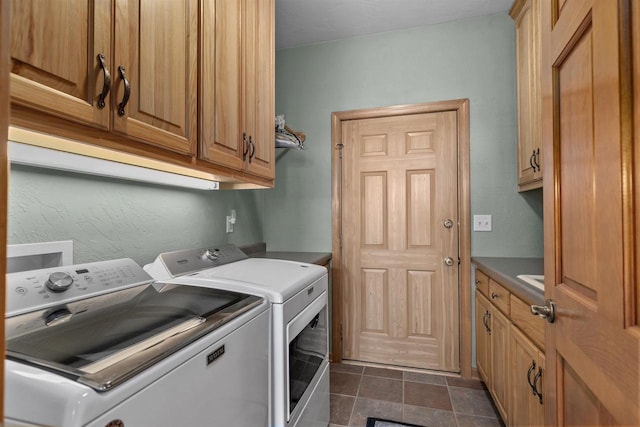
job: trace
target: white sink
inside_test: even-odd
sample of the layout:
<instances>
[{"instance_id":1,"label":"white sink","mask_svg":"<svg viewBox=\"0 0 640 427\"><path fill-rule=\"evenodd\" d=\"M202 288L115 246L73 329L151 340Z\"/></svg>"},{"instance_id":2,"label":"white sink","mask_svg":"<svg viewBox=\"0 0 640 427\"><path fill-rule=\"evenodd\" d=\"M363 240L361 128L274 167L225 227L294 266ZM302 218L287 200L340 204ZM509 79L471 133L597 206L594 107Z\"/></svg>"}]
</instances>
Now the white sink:
<instances>
[{"instance_id":1,"label":"white sink","mask_svg":"<svg viewBox=\"0 0 640 427\"><path fill-rule=\"evenodd\" d=\"M518 275L516 277L537 288L544 291L544 276L542 275Z\"/></svg>"}]
</instances>

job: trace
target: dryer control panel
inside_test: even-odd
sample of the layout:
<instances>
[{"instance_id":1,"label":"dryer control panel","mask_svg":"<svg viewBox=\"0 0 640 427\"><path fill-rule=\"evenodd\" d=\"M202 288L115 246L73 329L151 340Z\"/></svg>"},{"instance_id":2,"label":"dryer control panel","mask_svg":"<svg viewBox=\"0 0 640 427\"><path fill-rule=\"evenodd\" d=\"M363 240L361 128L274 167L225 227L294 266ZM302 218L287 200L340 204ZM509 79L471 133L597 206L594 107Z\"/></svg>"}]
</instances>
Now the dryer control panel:
<instances>
[{"instance_id":1,"label":"dryer control panel","mask_svg":"<svg viewBox=\"0 0 640 427\"><path fill-rule=\"evenodd\" d=\"M235 245L230 244L209 249L191 249L169 252L160 254L153 263L144 266L144 270L157 280L167 280L187 274L227 264L249 258L246 254Z\"/></svg>"}]
</instances>

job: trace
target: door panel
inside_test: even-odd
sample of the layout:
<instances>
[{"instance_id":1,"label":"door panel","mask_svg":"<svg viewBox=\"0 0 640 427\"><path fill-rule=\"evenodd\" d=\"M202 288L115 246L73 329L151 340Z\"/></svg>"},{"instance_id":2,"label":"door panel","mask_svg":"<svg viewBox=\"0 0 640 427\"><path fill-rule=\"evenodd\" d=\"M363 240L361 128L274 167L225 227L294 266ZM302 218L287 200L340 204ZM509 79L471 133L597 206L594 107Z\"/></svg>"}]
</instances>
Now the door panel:
<instances>
[{"instance_id":1,"label":"door panel","mask_svg":"<svg viewBox=\"0 0 640 427\"><path fill-rule=\"evenodd\" d=\"M490 381L491 369L490 370L491 362L490 331L486 329L490 327L490 302L477 290L475 299L476 303L475 307L476 343L476 365L479 375L485 382Z\"/></svg>"},{"instance_id":2,"label":"door panel","mask_svg":"<svg viewBox=\"0 0 640 427\"><path fill-rule=\"evenodd\" d=\"M201 84L202 92L201 107L202 135L200 156L209 161L240 170L244 168L242 129L242 91L242 1L209 0L203 2L201 64L203 76L216 77L202 79Z\"/></svg>"},{"instance_id":3,"label":"door panel","mask_svg":"<svg viewBox=\"0 0 640 427\"><path fill-rule=\"evenodd\" d=\"M491 320L490 324L491 334L491 388L493 392L494 402L504 421L510 422L508 405L509 401L509 351L510 323L509 319L496 308L491 308Z\"/></svg>"},{"instance_id":4,"label":"door panel","mask_svg":"<svg viewBox=\"0 0 640 427\"><path fill-rule=\"evenodd\" d=\"M343 124L344 151L343 156L343 231L345 263L345 334L344 358L386 364L453 371L459 370L458 279L458 227L447 229L442 224L446 218L457 224L457 155L456 116L455 112L445 112L348 121ZM448 268L443 261L445 257L451 257L455 264Z\"/></svg>"},{"instance_id":5,"label":"door panel","mask_svg":"<svg viewBox=\"0 0 640 427\"><path fill-rule=\"evenodd\" d=\"M198 8L197 0L189 0L185 2L144 0L117 0L116 5L116 28L114 81L117 95L114 110L114 130L128 136L185 154L195 154L197 138L197 54ZM131 88L130 97L122 116L118 111L118 105L123 99L125 91L124 79L117 69L123 67Z\"/></svg>"},{"instance_id":6,"label":"door panel","mask_svg":"<svg viewBox=\"0 0 640 427\"><path fill-rule=\"evenodd\" d=\"M99 0L90 3L85 0L53 0L44 2L40 0L15 0L10 3L12 8L11 31L11 102L51 114L104 129L108 128L110 115L108 104L103 108L97 108L98 96L101 92L104 80L97 58L98 53L104 55L107 68L111 73L111 1Z\"/></svg>"},{"instance_id":7,"label":"door panel","mask_svg":"<svg viewBox=\"0 0 640 427\"><path fill-rule=\"evenodd\" d=\"M633 179L632 164L631 102L626 93L631 86L630 72L630 9L636 3L627 1L559 1L542 2L543 30L543 131L545 147L545 171L551 171L552 185L545 186L545 296L556 301L558 313L556 321L546 326L546 359L545 399L547 425L638 425L640 421L639 394L640 372L639 368L640 346L635 295L633 226L636 215L628 189Z\"/></svg>"},{"instance_id":8,"label":"door panel","mask_svg":"<svg viewBox=\"0 0 640 427\"><path fill-rule=\"evenodd\" d=\"M252 135L253 151L247 166L247 172L267 178L274 178L275 158L275 130L273 119L275 115L275 81L274 58L275 47L274 36L274 26L275 2L271 0L247 0L247 10L253 9L253 12L245 17L245 22L249 21L246 27L255 29L248 32L246 44L254 47L246 55L248 62L246 66L247 79L246 88L246 107L247 111L245 125Z\"/></svg>"}]
</instances>

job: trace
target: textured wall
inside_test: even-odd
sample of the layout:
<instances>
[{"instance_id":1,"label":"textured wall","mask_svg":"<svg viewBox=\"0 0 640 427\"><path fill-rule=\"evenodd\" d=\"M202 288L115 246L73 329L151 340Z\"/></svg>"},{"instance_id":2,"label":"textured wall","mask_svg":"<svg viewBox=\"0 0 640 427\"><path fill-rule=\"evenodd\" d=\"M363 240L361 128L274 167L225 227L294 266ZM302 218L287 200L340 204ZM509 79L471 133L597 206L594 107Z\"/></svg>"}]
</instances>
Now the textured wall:
<instances>
[{"instance_id":1,"label":"textured wall","mask_svg":"<svg viewBox=\"0 0 640 427\"><path fill-rule=\"evenodd\" d=\"M335 111L427 102L461 98L470 98L471 170L471 213L493 215L493 233L472 233L472 254L487 256L541 256L543 251L542 236L542 193L518 194L516 176L516 112L515 35L513 22L506 13L496 15L279 51L276 57L276 112L285 114L288 126L306 133L308 151L278 151L276 188L265 193L264 227L266 240L271 250L331 250L331 139L330 114Z\"/></svg>"},{"instance_id":2,"label":"textured wall","mask_svg":"<svg viewBox=\"0 0 640 427\"><path fill-rule=\"evenodd\" d=\"M97 260L130 257L142 265L151 261L161 252L194 247L205 247L226 242L244 244L264 240L261 220L258 215L261 210L262 197L258 197L255 191L204 191L169 187L14 165L10 171L9 198L8 244L72 239L74 243L74 262L79 263ZM233 234L225 234L225 218L233 207L237 210L237 223Z\"/></svg>"}]
</instances>

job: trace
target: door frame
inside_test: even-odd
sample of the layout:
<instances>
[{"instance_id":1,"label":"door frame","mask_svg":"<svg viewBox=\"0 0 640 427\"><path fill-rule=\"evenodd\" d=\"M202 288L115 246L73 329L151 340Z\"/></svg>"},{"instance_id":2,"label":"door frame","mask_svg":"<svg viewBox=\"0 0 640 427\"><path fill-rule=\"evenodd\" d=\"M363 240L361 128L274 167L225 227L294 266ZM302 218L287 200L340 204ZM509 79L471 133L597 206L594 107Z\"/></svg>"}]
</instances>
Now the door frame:
<instances>
[{"instance_id":1,"label":"door frame","mask_svg":"<svg viewBox=\"0 0 640 427\"><path fill-rule=\"evenodd\" d=\"M342 260L341 212L342 164L341 160L342 136L342 121L389 117L405 115L453 111L457 113L458 163L458 207L459 229L459 280L460 376L464 378L472 378L471 359L471 333L472 329L471 304L470 217L470 168L469 99L452 100L406 105L400 105L367 109L333 112L331 117L332 145L332 295L332 344L331 361L336 362L342 361L342 326L343 322L342 297L343 291L342 282L343 258Z\"/></svg>"}]
</instances>

